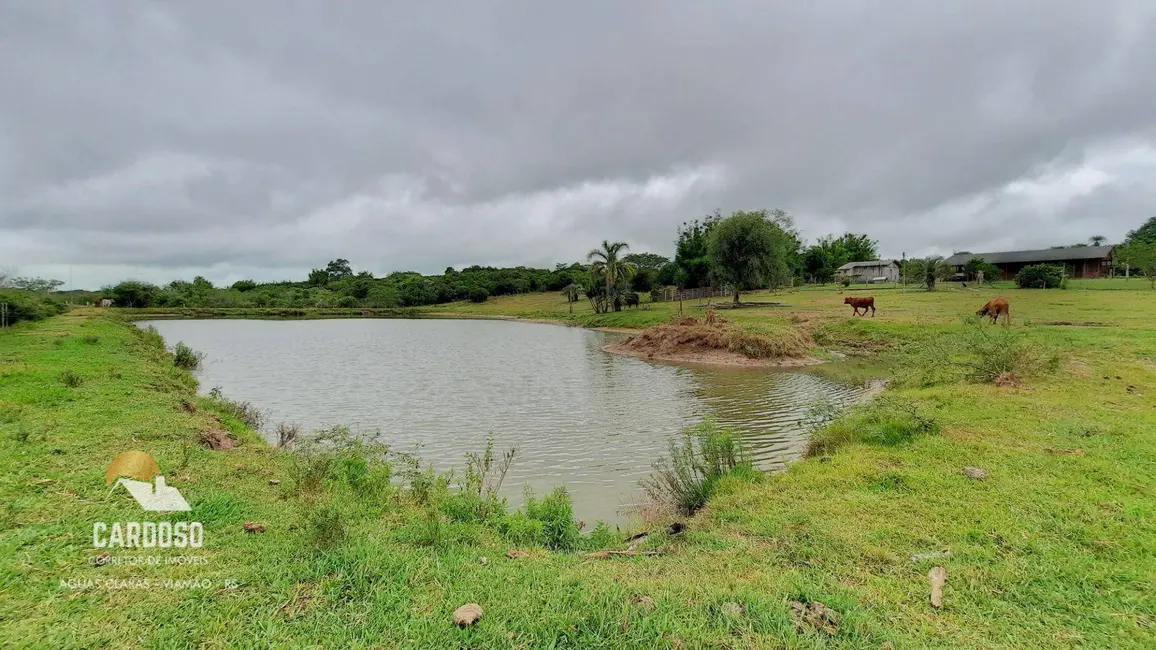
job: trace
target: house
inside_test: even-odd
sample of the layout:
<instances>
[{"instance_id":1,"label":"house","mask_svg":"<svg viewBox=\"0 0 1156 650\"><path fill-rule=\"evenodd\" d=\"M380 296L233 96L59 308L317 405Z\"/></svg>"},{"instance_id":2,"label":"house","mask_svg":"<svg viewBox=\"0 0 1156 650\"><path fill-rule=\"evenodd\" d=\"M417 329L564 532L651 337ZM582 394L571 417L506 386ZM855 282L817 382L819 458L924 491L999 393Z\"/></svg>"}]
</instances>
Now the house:
<instances>
[{"instance_id":1,"label":"house","mask_svg":"<svg viewBox=\"0 0 1156 650\"><path fill-rule=\"evenodd\" d=\"M849 279L855 282L868 283L874 281L899 282L900 276L900 266L895 260L873 260L875 261L851 262L838 267L836 275L838 279Z\"/></svg>"},{"instance_id":2,"label":"house","mask_svg":"<svg viewBox=\"0 0 1156 650\"><path fill-rule=\"evenodd\" d=\"M967 262L973 258L979 258L999 268L1002 280L1011 280L1025 266L1040 264L1064 265L1068 277L1079 278L1097 278L1109 275L1113 264L1113 246L1082 246L1078 247L1038 250L983 253L960 252L946 259L944 263L958 272L962 272Z\"/></svg>"}]
</instances>

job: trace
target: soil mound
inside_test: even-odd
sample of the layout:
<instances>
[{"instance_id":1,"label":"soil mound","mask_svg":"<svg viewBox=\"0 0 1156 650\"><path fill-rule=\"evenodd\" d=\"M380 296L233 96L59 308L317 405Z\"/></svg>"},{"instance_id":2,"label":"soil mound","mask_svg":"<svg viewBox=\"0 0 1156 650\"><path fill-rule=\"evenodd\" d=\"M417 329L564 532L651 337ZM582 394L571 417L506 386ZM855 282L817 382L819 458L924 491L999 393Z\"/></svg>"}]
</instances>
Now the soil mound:
<instances>
[{"instance_id":1,"label":"soil mound","mask_svg":"<svg viewBox=\"0 0 1156 650\"><path fill-rule=\"evenodd\" d=\"M684 317L665 324L654 326L622 342L606 346L606 351L657 360L686 361L740 365L804 365L819 361L806 357L812 343L809 333L794 327L785 327L771 334L755 333L743 330L728 323L724 319L714 318L712 312L704 322L692 317Z\"/></svg>"}]
</instances>

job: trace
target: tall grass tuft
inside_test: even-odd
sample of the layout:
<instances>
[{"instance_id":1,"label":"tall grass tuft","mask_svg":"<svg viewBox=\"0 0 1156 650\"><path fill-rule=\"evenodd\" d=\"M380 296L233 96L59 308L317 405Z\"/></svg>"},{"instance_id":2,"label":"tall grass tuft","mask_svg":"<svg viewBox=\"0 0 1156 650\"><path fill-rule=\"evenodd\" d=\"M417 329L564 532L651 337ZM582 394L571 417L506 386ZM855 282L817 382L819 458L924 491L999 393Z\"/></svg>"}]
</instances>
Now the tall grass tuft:
<instances>
[{"instance_id":1,"label":"tall grass tuft","mask_svg":"<svg viewBox=\"0 0 1156 650\"><path fill-rule=\"evenodd\" d=\"M558 486L542 499L537 499L527 490L525 503L523 509L527 518L540 523L542 543L549 548L556 550L571 550L577 547L580 539L580 531L574 519L572 499L564 486Z\"/></svg>"},{"instance_id":2,"label":"tall grass tuft","mask_svg":"<svg viewBox=\"0 0 1156 650\"><path fill-rule=\"evenodd\" d=\"M249 402L238 402L225 397L218 386L210 390L209 397L216 409L224 414L235 418L256 431L261 430L266 420L266 415Z\"/></svg>"},{"instance_id":3,"label":"tall grass tuft","mask_svg":"<svg viewBox=\"0 0 1156 650\"><path fill-rule=\"evenodd\" d=\"M70 369L66 369L59 374L59 379L62 384L70 388L79 388L83 383L83 378L76 372Z\"/></svg>"},{"instance_id":4,"label":"tall grass tuft","mask_svg":"<svg viewBox=\"0 0 1156 650\"><path fill-rule=\"evenodd\" d=\"M883 446L894 446L908 443L922 436L937 435L940 431L940 423L917 404L891 395L883 395L864 405L853 409L834 419L826 419L820 423L825 425L813 432L806 455L812 457L829 455L847 445L859 443Z\"/></svg>"},{"instance_id":5,"label":"tall grass tuft","mask_svg":"<svg viewBox=\"0 0 1156 650\"><path fill-rule=\"evenodd\" d=\"M654 463L654 473L642 481L642 486L650 498L673 507L679 514L690 515L705 506L712 495L719 479L737 470L748 471L752 467L745 457L741 443L732 430L721 428L713 421L708 420L685 430L680 440L671 440L669 444L669 456L661 458Z\"/></svg>"},{"instance_id":6,"label":"tall grass tuft","mask_svg":"<svg viewBox=\"0 0 1156 650\"><path fill-rule=\"evenodd\" d=\"M179 342L175 345L173 354L174 358L174 365L185 370L193 370L198 369L201 365L205 356L203 353L194 350L182 342Z\"/></svg>"}]
</instances>

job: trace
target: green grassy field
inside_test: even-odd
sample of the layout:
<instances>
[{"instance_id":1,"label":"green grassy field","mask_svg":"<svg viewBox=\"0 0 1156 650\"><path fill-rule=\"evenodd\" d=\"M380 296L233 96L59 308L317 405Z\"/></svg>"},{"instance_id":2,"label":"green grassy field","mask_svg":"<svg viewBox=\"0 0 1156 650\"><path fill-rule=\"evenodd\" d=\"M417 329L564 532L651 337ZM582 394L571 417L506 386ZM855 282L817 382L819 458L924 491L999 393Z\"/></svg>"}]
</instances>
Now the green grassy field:
<instances>
[{"instance_id":1,"label":"green grassy field","mask_svg":"<svg viewBox=\"0 0 1156 650\"><path fill-rule=\"evenodd\" d=\"M600 560L518 543L496 526L433 516L408 491L378 483L369 489L329 486L316 495L294 491L293 457L267 446L213 400L195 397L193 382L148 334L92 309L0 331L0 644L5 647L696 648L1156 648L1156 308L1143 291L999 289L1011 301L1014 332L1063 352L1061 369L1012 387L965 383L891 387L877 403L844 416L822 433L841 445L754 483L730 479L680 537L652 536L645 548L663 550L659 556ZM743 296L787 305L719 312L739 326L769 333L786 326L808 327L821 350L870 355L823 371L854 374L852 366L896 367L915 357L922 343L963 334L966 318L995 293L946 287L937 292L879 290L877 317L852 319L838 288ZM148 519L124 493L107 494L104 471L117 452L147 450L194 507L192 512L168 517L205 523L201 566L93 565L92 522ZM668 320L677 302L600 316L577 302L573 318L560 295L538 294L424 309L424 315L542 318L590 326L636 328ZM208 579L212 584L192 588L108 589L85 581L131 577ZM834 634L794 624L791 602L822 602L840 615ZM232 451L211 451L194 443L200 432L222 425L244 443ZM934 422L936 433L891 435L907 408ZM468 601L486 608L480 624L463 630L451 625L450 612ZM938 564L948 571L942 609L930 606L927 572ZM335 543L320 544L317 530L331 530L336 517L348 534ZM987 470L982 481L963 476L964 465ZM246 521L264 522L266 533L245 533ZM116 560L160 552L114 551ZM527 557L506 559L515 546L530 549Z\"/></svg>"}]
</instances>

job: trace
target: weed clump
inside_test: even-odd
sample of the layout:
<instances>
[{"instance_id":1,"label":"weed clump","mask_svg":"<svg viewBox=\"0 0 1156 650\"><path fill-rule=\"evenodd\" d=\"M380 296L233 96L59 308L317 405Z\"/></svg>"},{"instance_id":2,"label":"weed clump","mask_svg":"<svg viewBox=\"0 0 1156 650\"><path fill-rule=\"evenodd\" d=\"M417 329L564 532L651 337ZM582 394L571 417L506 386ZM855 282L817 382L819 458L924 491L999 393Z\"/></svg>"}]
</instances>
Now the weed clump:
<instances>
[{"instance_id":1,"label":"weed clump","mask_svg":"<svg viewBox=\"0 0 1156 650\"><path fill-rule=\"evenodd\" d=\"M540 530L541 542L547 547L554 550L572 550L578 546L580 534L578 526L574 519L572 498L564 486L558 486L541 499L536 499L527 489L526 500L523 509L526 518L541 525L532 527Z\"/></svg>"},{"instance_id":2,"label":"weed clump","mask_svg":"<svg viewBox=\"0 0 1156 650\"><path fill-rule=\"evenodd\" d=\"M752 466L746 459L741 443L733 430L720 428L714 421L708 420L684 431L681 441L673 440L669 441L669 456L661 458L654 463L654 473L642 481L642 486L648 495L657 502L668 504L681 514L690 515L703 507L713 494L718 480L733 472L750 472Z\"/></svg>"},{"instance_id":3,"label":"weed clump","mask_svg":"<svg viewBox=\"0 0 1156 650\"><path fill-rule=\"evenodd\" d=\"M282 422L277 425L275 430L276 440L276 447L284 449L292 447L300 436L300 429L299 425Z\"/></svg>"},{"instance_id":4,"label":"weed clump","mask_svg":"<svg viewBox=\"0 0 1156 650\"><path fill-rule=\"evenodd\" d=\"M205 354L194 350L182 342L179 342L175 345L173 354L175 366L186 370L193 370L198 369L201 365L205 356Z\"/></svg>"},{"instance_id":5,"label":"weed clump","mask_svg":"<svg viewBox=\"0 0 1156 650\"><path fill-rule=\"evenodd\" d=\"M68 369L61 372L59 376L59 381L68 388L79 388L83 383L83 378L77 373L70 369Z\"/></svg>"},{"instance_id":6,"label":"weed clump","mask_svg":"<svg viewBox=\"0 0 1156 650\"><path fill-rule=\"evenodd\" d=\"M249 402L238 402L225 397L219 387L213 387L208 396L216 409L224 414L235 418L254 430L259 432L265 423L266 415Z\"/></svg>"}]
</instances>

